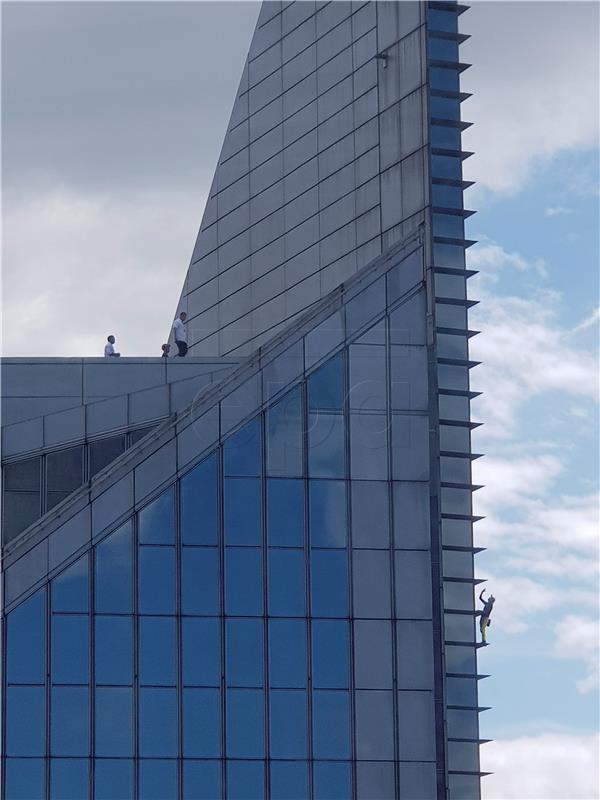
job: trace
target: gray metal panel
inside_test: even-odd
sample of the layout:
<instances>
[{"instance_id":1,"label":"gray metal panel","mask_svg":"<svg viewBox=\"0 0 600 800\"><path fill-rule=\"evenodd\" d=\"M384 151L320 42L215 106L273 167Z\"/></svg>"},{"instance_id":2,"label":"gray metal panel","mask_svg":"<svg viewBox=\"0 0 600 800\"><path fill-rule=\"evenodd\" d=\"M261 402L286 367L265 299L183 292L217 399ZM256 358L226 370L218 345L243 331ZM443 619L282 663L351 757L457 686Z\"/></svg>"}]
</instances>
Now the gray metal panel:
<instances>
[{"instance_id":1,"label":"gray metal panel","mask_svg":"<svg viewBox=\"0 0 600 800\"><path fill-rule=\"evenodd\" d=\"M83 375L84 401L88 403L91 398L99 398L120 395L162 384L165 380L165 365L158 359L146 363L124 358L120 359L102 360L88 360L83 363Z\"/></svg>"},{"instance_id":2,"label":"gray metal panel","mask_svg":"<svg viewBox=\"0 0 600 800\"><path fill-rule=\"evenodd\" d=\"M49 447L71 441L84 438L86 434L86 410L84 406L80 406L60 413L50 414L43 418L44 432L44 446Z\"/></svg>"},{"instance_id":3,"label":"gray metal panel","mask_svg":"<svg viewBox=\"0 0 600 800\"><path fill-rule=\"evenodd\" d=\"M135 500L137 504L166 481L171 479L177 471L176 440L169 441L135 468Z\"/></svg>"},{"instance_id":4,"label":"gray metal panel","mask_svg":"<svg viewBox=\"0 0 600 800\"><path fill-rule=\"evenodd\" d=\"M46 576L48 569L48 541L44 540L30 550L7 569L5 573L4 584L5 604L10 604L39 580Z\"/></svg>"},{"instance_id":5,"label":"gray metal panel","mask_svg":"<svg viewBox=\"0 0 600 800\"><path fill-rule=\"evenodd\" d=\"M128 397L125 395L107 400L89 404L86 408L87 424L87 433L91 436L107 432L122 427L126 427L128 423Z\"/></svg>"},{"instance_id":6,"label":"gray metal panel","mask_svg":"<svg viewBox=\"0 0 600 800\"><path fill-rule=\"evenodd\" d=\"M93 500L92 505L92 535L95 536L103 531L133 508L134 502L134 479L133 472L130 472Z\"/></svg>"},{"instance_id":7,"label":"gray metal panel","mask_svg":"<svg viewBox=\"0 0 600 800\"><path fill-rule=\"evenodd\" d=\"M39 448L43 446L44 435L43 426L43 419L40 417L11 425L2 428L2 457L5 458Z\"/></svg>"},{"instance_id":8,"label":"gray metal panel","mask_svg":"<svg viewBox=\"0 0 600 800\"><path fill-rule=\"evenodd\" d=\"M435 761L435 732L433 696L432 692L407 691L398 691L398 722L399 756L401 761Z\"/></svg>"}]
</instances>

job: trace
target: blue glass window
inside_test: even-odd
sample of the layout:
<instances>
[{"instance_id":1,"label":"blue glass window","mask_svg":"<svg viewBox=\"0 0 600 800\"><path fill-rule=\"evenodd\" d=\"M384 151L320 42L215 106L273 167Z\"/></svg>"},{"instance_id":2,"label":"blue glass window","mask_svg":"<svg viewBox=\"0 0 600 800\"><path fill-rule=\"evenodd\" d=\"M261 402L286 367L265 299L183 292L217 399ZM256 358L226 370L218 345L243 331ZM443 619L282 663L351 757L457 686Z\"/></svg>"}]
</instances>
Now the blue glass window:
<instances>
[{"instance_id":1,"label":"blue glass window","mask_svg":"<svg viewBox=\"0 0 600 800\"><path fill-rule=\"evenodd\" d=\"M59 615L53 614L52 619L51 675L53 683L87 683L89 679L88 659L89 653L89 624L87 616L77 615Z\"/></svg>"},{"instance_id":2,"label":"blue glass window","mask_svg":"<svg viewBox=\"0 0 600 800\"><path fill-rule=\"evenodd\" d=\"M95 607L97 612L110 613L132 613L132 549L131 524L128 522L95 547Z\"/></svg>"},{"instance_id":3,"label":"blue glass window","mask_svg":"<svg viewBox=\"0 0 600 800\"><path fill-rule=\"evenodd\" d=\"M461 673L473 675L477 673L476 654L475 648L462 646L449 646L445 648L446 673Z\"/></svg>"},{"instance_id":4,"label":"blue glass window","mask_svg":"<svg viewBox=\"0 0 600 800\"><path fill-rule=\"evenodd\" d=\"M472 522L468 520L448 519L442 519L442 535L444 545L468 547L473 547L472 526Z\"/></svg>"},{"instance_id":5,"label":"blue glass window","mask_svg":"<svg viewBox=\"0 0 600 800\"><path fill-rule=\"evenodd\" d=\"M241 689L228 689L227 694L227 756L234 758L264 758L264 694L261 690Z\"/></svg>"},{"instance_id":6,"label":"blue glass window","mask_svg":"<svg viewBox=\"0 0 600 800\"><path fill-rule=\"evenodd\" d=\"M218 492L217 459L213 454L180 480L181 521L182 539L184 544L216 544L218 536L217 503Z\"/></svg>"},{"instance_id":7,"label":"blue glass window","mask_svg":"<svg viewBox=\"0 0 600 800\"><path fill-rule=\"evenodd\" d=\"M462 216L454 214L436 213L432 215L434 235L459 239L464 239L464 224ZM437 325L441 324L438 319Z\"/></svg>"},{"instance_id":8,"label":"blue glass window","mask_svg":"<svg viewBox=\"0 0 600 800\"><path fill-rule=\"evenodd\" d=\"M222 797L221 786L221 774L220 763L217 761L194 761L186 760L183 764L183 800L215 800Z\"/></svg>"},{"instance_id":9,"label":"blue glass window","mask_svg":"<svg viewBox=\"0 0 600 800\"><path fill-rule=\"evenodd\" d=\"M139 678L141 684L152 685L176 685L176 658L177 644L176 621L174 617L139 617Z\"/></svg>"},{"instance_id":10,"label":"blue glass window","mask_svg":"<svg viewBox=\"0 0 600 800\"><path fill-rule=\"evenodd\" d=\"M296 388L285 396L282 400L268 410L266 416L267 432L266 436L267 448L267 473L272 476L298 476L303 474L303 429L302 400L300 388Z\"/></svg>"},{"instance_id":11,"label":"blue glass window","mask_svg":"<svg viewBox=\"0 0 600 800\"><path fill-rule=\"evenodd\" d=\"M43 687L8 687L6 694L6 751L8 756L43 756L45 752L45 691Z\"/></svg>"},{"instance_id":12,"label":"blue glass window","mask_svg":"<svg viewBox=\"0 0 600 800\"><path fill-rule=\"evenodd\" d=\"M434 243L433 253L434 257L434 265L442 267L465 269L465 250L463 245L447 244Z\"/></svg>"},{"instance_id":13,"label":"blue glass window","mask_svg":"<svg viewBox=\"0 0 600 800\"><path fill-rule=\"evenodd\" d=\"M50 769L50 800L83 800L88 797L89 775L89 761L85 759L52 759Z\"/></svg>"},{"instance_id":14,"label":"blue glass window","mask_svg":"<svg viewBox=\"0 0 600 800\"><path fill-rule=\"evenodd\" d=\"M465 300L466 298L466 280L464 276L439 273L435 273L435 283L436 297Z\"/></svg>"},{"instance_id":15,"label":"blue glass window","mask_svg":"<svg viewBox=\"0 0 600 800\"><path fill-rule=\"evenodd\" d=\"M228 800L261 800L265 797L264 774L264 765L262 762L240 761L227 760L227 794Z\"/></svg>"},{"instance_id":16,"label":"blue glass window","mask_svg":"<svg viewBox=\"0 0 600 800\"><path fill-rule=\"evenodd\" d=\"M123 760L97 759L95 763L95 800L130 800L133 795L133 761Z\"/></svg>"},{"instance_id":17,"label":"blue glass window","mask_svg":"<svg viewBox=\"0 0 600 800\"><path fill-rule=\"evenodd\" d=\"M444 577L473 578L473 553L466 551L443 550L443 571Z\"/></svg>"},{"instance_id":18,"label":"blue glass window","mask_svg":"<svg viewBox=\"0 0 600 800\"><path fill-rule=\"evenodd\" d=\"M311 411L318 410L341 410L343 406L344 394L344 361L342 355L338 355L327 362L310 376L308 383L309 407Z\"/></svg>"},{"instance_id":19,"label":"blue glass window","mask_svg":"<svg viewBox=\"0 0 600 800\"><path fill-rule=\"evenodd\" d=\"M311 606L313 616L322 617L348 617L347 555L345 551L327 551L313 550L311 554Z\"/></svg>"},{"instance_id":20,"label":"blue glass window","mask_svg":"<svg viewBox=\"0 0 600 800\"><path fill-rule=\"evenodd\" d=\"M262 566L261 551L256 548L226 548L225 561L225 573L226 613L230 615L247 616L260 616L263 612L262 579Z\"/></svg>"},{"instance_id":21,"label":"blue glass window","mask_svg":"<svg viewBox=\"0 0 600 800\"><path fill-rule=\"evenodd\" d=\"M344 417L340 414L316 411L309 415L309 473L312 477L343 478L345 474Z\"/></svg>"},{"instance_id":22,"label":"blue glass window","mask_svg":"<svg viewBox=\"0 0 600 800\"><path fill-rule=\"evenodd\" d=\"M354 612L355 617L372 618L390 618L391 612L390 570L389 552L380 550L353 550L353 590Z\"/></svg>"},{"instance_id":23,"label":"blue glass window","mask_svg":"<svg viewBox=\"0 0 600 800\"><path fill-rule=\"evenodd\" d=\"M306 762L292 762L278 761L270 763L270 794L271 800L305 800L309 797L308 786L308 774Z\"/></svg>"},{"instance_id":24,"label":"blue glass window","mask_svg":"<svg viewBox=\"0 0 600 800\"><path fill-rule=\"evenodd\" d=\"M463 304L436 303L436 325L439 327L466 330L468 326L467 319L467 307ZM467 400L468 405L468 398L459 398L459 400Z\"/></svg>"},{"instance_id":25,"label":"blue glass window","mask_svg":"<svg viewBox=\"0 0 600 800\"><path fill-rule=\"evenodd\" d=\"M305 616L305 564L304 551L287 549L283 550L270 548L268 559L268 613L273 616Z\"/></svg>"},{"instance_id":26,"label":"blue glass window","mask_svg":"<svg viewBox=\"0 0 600 800\"><path fill-rule=\"evenodd\" d=\"M432 206L437 207L463 209L463 195L461 187L433 183L431 188L432 190ZM439 131L452 129L442 126L432 126L432 136L441 138ZM436 276L436 285L437 281L438 276ZM439 144L436 146L445 146Z\"/></svg>"},{"instance_id":27,"label":"blue glass window","mask_svg":"<svg viewBox=\"0 0 600 800\"><path fill-rule=\"evenodd\" d=\"M51 582L52 608L53 612L88 612L88 594L89 590L88 575L88 557L84 556L62 572Z\"/></svg>"},{"instance_id":28,"label":"blue glass window","mask_svg":"<svg viewBox=\"0 0 600 800\"><path fill-rule=\"evenodd\" d=\"M313 769L314 783L314 794L315 800L346 800L352 796L350 764L341 762L321 762L315 761Z\"/></svg>"},{"instance_id":29,"label":"blue glass window","mask_svg":"<svg viewBox=\"0 0 600 800\"><path fill-rule=\"evenodd\" d=\"M228 686L253 687L262 687L264 682L263 671L263 620L246 619L226 619L226 677Z\"/></svg>"},{"instance_id":30,"label":"blue glass window","mask_svg":"<svg viewBox=\"0 0 600 800\"><path fill-rule=\"evenodd\" d=\"M390 622L374 620L354 620L354 663L355 677L354 681L357 688L383 689L392 687L392 669L393 665L392 650L392 634Z\"/></svg>"},{"instance_id":31,"label":"blue glass window","mask_svg":"<svg viewBox=\"0 0 600 800\"><path fill-rule=\"evenodd\" d=\"M312 631L312 671L313 685L317 688L348 688L349 676L349 629L347 621L324 620L320 621L314 620L311 625Z\"/></svg>"},{"instance_id":32,"label":"blue glass window","mask_svg":"<svg viewBox=\"0 0 600 800\"><path fill-rule=\"evenodd\" d=\"M388 434L389 426L387 415L379 413L365 412L356 412L350 414L350 441L351 477L359 479L388 479Z\"/></svg>"},{"instance_id":33,"label":"blue glass window","mask_svg":"<svg viewBox=\"0 0 600 800\"><path fill-rule=\"evenodd\" d=\"M145 546L139 548L139 609L142 614L175 614L175 549L171 547L151 547Z\"/></svg>"},{"instance_id":34,"label":"blue glass window","mask_svg":"<svg viewBox=\"0 0 600 800\"><path fill-rule=\"evenodd\" d=\"M141 511L138 516L139 532L139 541L143 544L172 544L175 539L174 490L172 486L164 492Z\"/></svg>"},{"instance_id":35,"label":"blue glass window","mask_svg":"<svg viewBox=\"0 0 600 800\"><path fill-rule=\"evenodd\" d=\"M196 614L215 615L219 613L219 563L218 550L214 548L205 548L183 547L181 559L182 581L182 613L187 614Z\"/></svg>"},{"instance_id":36,"label":"blue glass window","mask_svg":"<svg viewBox=\"0 0 600 800\"><path fill-rule=\"evenodd\" d=\"M346 759L350 758L350 722L349 697L348 692L316 690L313 694L313 752L315 758Z\"/></svg>"},{"instance_id":37,"label":"blue glass window","mask_svg":"<svg viewBox=\"0 0 600 800\"><path fill-rule=\"evenodd\" d=\"M435 155L431 155L431 161L432 177L462 180L462 162L460 157Z\"/></svg>"},{"instance_id":38,"label":"blue glass window","mask_svg":"<svg viewBox=\"0 0 600 800\"><path fill-rule=\"evenodd\" d=\"M444 425L440 425L440 449L449 452L470 452L470 429L467 427Z\"/></svg>"},{"instance_id":39,"label":"blue glass window","mask_svg":"<svg viewBox=\"0 0 600 800\"><path fill-rule=\"evenodd\" d=\"M220 667L220 636L219 623L218 619L193 618L182 618L182 665L184 685L195 685L214 686L219 685L221 672Z\"/></svg>"},{"instance_id":40,"label":"blue glass window","mask_svg":"<svg viewBox=\"0 0 600 800\"><path fill-rule=\"evenodd\" d=\"M309 485L309 503L310 535L311 547L329 547L342 548L346 546L347 534L346 485L344 481L320 480L310 480Z\"/></svg>"},{"instance_id":41,"label":"blue glass window","mask_svg":"<svg viewBox=\"0 0 600 800\"><path fill-rule=\"evenodd\" d=\"M259 545L261 540L261 503L260 480L252 478L226 478L224 493L224 518L225 540L226 544L235 545Z\"/></svg>"},{"instance_id":42,"label":"blue glass window","mask_svg":"<svg viewBox=\"0 0 600 800\"><path fill-rule=\"evenodd\" d=\"M472 513L471 503L472 497L472 493L470 489L448 488L443 487L441 491L441 505L442 513L468 515Z\"/></svg>"},{"instance_id":43,"label":"blue glass window","mask_svg":"<svg viewBox=\"0 0 600 800\"><path fill-rule=\"evenodd\" d=\"M306 686L307 677L306 672L306 624L304 620L283 620L271 619L269 623L269 669L270 685L274 687L299 688Z\"/></svg>"},{"instance_id":44,"label":"blue glass window","mask_svg":"<svg viewBox=\"0 0 600 800\"><path fill-rule=\"evenodd\" d=\"M449 774L449 796L450 800L461 800L466 797L473 798L476 800L480 797L480 778L478 775L458 774Z\"/></svg>"},{"instance_id":45,"label":"blue glass window","mask_svg":"<svg viewBox=\"0 0 600 800\"><path fill-rule=\"evenodd\" d=\"M382 411L386 409L387 402L386 397L386 350L384 346L374 345L355 344L350 347L349 376L349 400L351 409L359 411L377 410Z\"/></svg>"},{"instance_id":46,"label":"blue glass window","mask_svg":"<svg viewBox=\"0 0 600 800\"><path fill-rule=\"evenodd\" d=\"M440 394L438 398L440 418L444 419L462 421L469 421L470 417L470 403L468 397L451 395ZM442 459L442 466L448 464L447 460ZM459 482L470 483L470 479L466 481L452 481ZM464 464L466 460L462 460Z\"/></svg>"},{"instance_id":47,"label":"blue glass window","mask_svg":"<svg viewBox=\"0 0 600 800\"><path fill-rule=\"evenodd\" d=\"M389 547L390 528L388 483L378 481L352 481L351 487L352 493L352 542L354 547L385 548Z\"/></svg>"},{"instance_id":48,"label":"blue glass window","mask_svg":"<svg viewBox=\"0 0 600 800\"><path fill-rule=\"evenodd\" d=\"M142 759L139 763L139 800L163 800L177 797L177 762L173 760L148 760Z\"/></svg>"},{"instance_id":49,"label":"blue glass window","mask_svg":"<svg viewBox=\"0 0 600 800\"><path fill-rule=\"evenodd\" d=\"M302 690L272 690L270 694L270 730L271 758L279 759L294 758L307 758L307 703L306 692Z\"/></svg>"},{"instance_id":50,"label":"blue glass window","mask_svg":"<svg viewBox=\"0 0 600 800\"><path fill-rule=\"evenodd\" d=\"M474 623L474 617L469 614L456 614L446 613L444 616L445 641L472 642L475 638Z\"/></svg>"},{"instance_id":51,"label":"blue glass window","mask_svg":"<svg viewBox=\"0 0 600 800\"><path fill-rule=\"evenodd\" d=\"M430 67L429 74L430 85L432 89L448 92L460 92L460 82L458 69L438 67Z\"/></svg>"},{"instance_id":52,"label":"blue glass window","mask_svg":"<svg viewBox=\"0 0 600 800\"><path fill-rule=\"evenodd\" d=\"M428 37L428 55L431 60L454 62L458 62L459 58L458 53L458 41L450 39L446 39L435 37Z\"/></svg>"},{"instance_id":53,"label":"blue glass window","mask_svg":"<svg viewBox=\"0 0 600 800\"><path fill-rule=\"evenodd\" d=\"M474 599L473 584L469 582L465 583L456 581L445 581L443 585L444 589L444 608L451 609L473 611L474 607Z\"/></svg>"},{"instance_id":54,"label":"blue glass window","mask_svg":"<svg viewBox=\"0 0 600 800\"><path fill-rule=\"evenodd\" d=\"M267 479L267 511L268 543L272 545L290 547L302 547L304 543L304 481L295 479Z\"/></svg>"},{"instance_id":55,"label":"blue glass window","mask_svg":"<svg viewBox=\"0 0 600 800\"><path fill-rule=\"evenodd\" d=\"M464 391L469 390L469 372L467 366L440 364L438 366L438 382L441 389L454 389Z\"/></svg>"},{"instance_id":56,"label":"blue glass window","mask_svg":"<svg viewBox=\"0 0 600 800\"><path fill-rule=\"evenodd\" d=\"M97 688L95 696L95 747L97 756L122 757L131 757L133 753L133 697L131 688Z\"/></svg>"},{"instance_id":57,"label":"blue glass window","mask_svg":"<svg viewBox=\"0 0 600 800\"><path fill-rule=\"evenodd\" d=\"M177 752L177 713L176 690L168 688L142 688L139 692L139 752L142 757L175 757Z\"/></svg>"},{"instance_id":58,"label":"blue glass window","mask_svg":"<svg viewBox=\"0 0 600 800\"><path fill-rule=\"evenodd\" d=\"M430 97L430 115L432 119L454 120L459 122L460 118L460 104L458 99L436 96L432 94Z\"/></svg>"},{"instance_id":59,"label":"blue glass window","mask_svg":"<svg viewBox=\"0 0 600 800\"><path fill-rule=\"evenodd\" d=\"M45 592L41 590L14 609L7 617L7 646L6 650L7 666L7 680L11 683L44 683L45 677Z\"/></svg>"},{"instance_id":60,"label":"blue glass window","mask_svg":"<svg viewBox=\"0 0 600 800\"><path fill-rule=\"evenodd\" d=\"M448 735L450 738L463 739L479 739L478 711L472 710L447 709L447 717Z\"/></svg>"},{"instance_id":61,"label":"blue glass window","mask_svg":"<svg viewBox=\"0 0 600 800\"><path fill-rule=\"evenodd\" d=\"M97 684L128 685L132 683L132 664L133 660L132 639L132 621L131 617L111 616L99 616L95 617L95 679Z\"/></svg>"},{"instance_id":62,"label":"blue glass window","mask_svg":"<svg viewBox=\"0 0 600 800\"><path fill-rule=\"evenodd\" d=\"M431 30L454 33L457 33L457 13L453 10L443 10L429 7L427 11L428 28Z\"/></svg>"},{"instance_id":63,"label":"blue glass window","mask_svg":"<svg viewBox=\"0 0 600 800\"><path fill-rule=\"evenodd\" d=\"M51 754L55 756L89 756L89 722L88 697L89 693L87 687L53 687L52 691L51 732Z\"/></svg>"},{"instance_id":64,"label":"blue glass window","mask_svg":"<svg viewBox=\"0 0 600 800\"><path fill-rule=\"evenodd\" d=\"M240 429L226 439L223 450L224 472L225 476L258 476L260 472L260 418L255 418L246 424Z\"/></svg>"},{"instance_id":65,"label":"blue glass window","mask_svg":"<svg viewBox=\"0 0 600 800\"><path fill-rule=\"evenodd\" d=\"M479 772L479 744L468 742L448 742L448 766L450 770L457 770L475 772Z\"/></svg>"},{"instance_id":66,"label":"blue glass window","mask_svg":"<svg viewBox=\"0 0 600 800\"><path fill-rule=\"evenodd\" d=\"M185 689L183 693L183 757L218 757L220 753L220 693L218 689Z\"/></svg>"},{"instance_id":67,"label":"blue glass window","mask_svg":"<svg viewBox=\"0 0 600 800\"><path fill-rule=\"evenodd\" d=\"M437 332L437 352L438 358L444 358L468 360L468 345L466 336L454 334L445 334Z\"/></svg>"},{"instance_id":68,"label":"blue glass window","mask_svg":"<svg viewBox=\"0 0 600 800\"><path fill-rule=\"evenodd\" d=\"M477 680L474 678L452 678L448 677L446 681L447 705L469 706L477 707Z\"/></svg>"},{"instance_id":69,"label":"blue glass window","mask_svg":"<svg viewBox=\"0 0 600 800\"><path fill-rule=\"evenodd\" d=\"M32 800L32 798L43 798L45 794L45 763L43 759L32 759L8 758L6 762L5 781L5 794L6 800Z\"/></svg>"}]
</instances>

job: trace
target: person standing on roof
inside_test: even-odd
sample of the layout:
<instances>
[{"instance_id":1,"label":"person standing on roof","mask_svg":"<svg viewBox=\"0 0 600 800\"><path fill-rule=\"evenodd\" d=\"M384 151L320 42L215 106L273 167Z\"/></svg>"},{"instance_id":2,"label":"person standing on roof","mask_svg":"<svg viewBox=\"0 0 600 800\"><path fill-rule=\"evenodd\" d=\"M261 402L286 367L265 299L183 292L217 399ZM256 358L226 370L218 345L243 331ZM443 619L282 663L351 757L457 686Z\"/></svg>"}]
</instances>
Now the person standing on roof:
<instances>
[{"instance_id":1,"label":"person standing on roof","mask_svg":"<svg viewBox=\"0 0 600 800\"><path fill-rule=\"evenodd\" d=\"M169 356L170 348L170 344L166 343L161 345L161 351L162 349L161 357L168 358Z\"/></svg>"},{"instance_id":2,"label":"person standing on roof","mask_svg":"<svg viewBox=\"0 0 600 800\"><path fill-rule=\"evenodd\" d=\"M491 594L488 600L484 600L483 596L486 590L484 588L478 597L483 604L480 620L480 630L483 644L487 644L486 637L486 630L491 624L490 618L494 603L495 603L495 597Z\"/></svg>"},{"instance_id":3,"label":"person standing on roof","mask_svg":"<svg viewBox=\"0 0 600 800\"><path fill-rule=\"evenodd\" d=\"M114 345L116 341L114 335L109 335L107 338L107 343L104 348L104 357L120 357L120 353L115 352Z\"/></svg>"},{"instance_id":4,"label":"person standing on roof","mask_svg":"<svg viewBox=\"0 0 600 800\"><path fill-rule=\"evenodd\" d=\"M178 349L178 357L185 357L188 349L187 342L187 329L185 323L187 316L186 312L181 312L174 322L172 327L175 343Z\"/></svg>"}]
</instances>

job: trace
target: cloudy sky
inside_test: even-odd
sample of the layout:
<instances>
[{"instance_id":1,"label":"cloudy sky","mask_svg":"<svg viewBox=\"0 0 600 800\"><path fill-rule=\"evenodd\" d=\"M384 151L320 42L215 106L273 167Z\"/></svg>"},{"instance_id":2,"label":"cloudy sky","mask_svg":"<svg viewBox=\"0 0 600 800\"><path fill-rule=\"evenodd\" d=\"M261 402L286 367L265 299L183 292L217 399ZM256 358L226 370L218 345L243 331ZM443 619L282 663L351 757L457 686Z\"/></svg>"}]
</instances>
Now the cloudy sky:
<instances>
[{"instance_id":1,"label":"cloudy sky","mask_svg":"<svg viewBox=\"0 0 600 800\"><path fill-rule=\"evenodd\" d=\"M485 363L473 372L474 388L485 392L474 404L474 416L487 423L477 431L475 449L488 455L476 462L477 512L487 516L477 527L479 544L490 549L479 557L478 571L498 598L490 638L493 644L481 654L480 672L493 674L481 683L481 704L495 707L483 715L482 736L496 740L483 748L483 768L496 773L483 782L485 800L591 800L598 796L598 258L598 3L569 2L476 2L460 23L474 37L462 47L462 59L475 65L463 77L463 89L475 93L464 105L464 118L477 123L465 136L465 148L477 153L466 162L467 176L479 182L467 195L467 205L479 211L470 221L469 235L480 243L470 251L471 265L482 272L470 282L471 296L483 302L472 312L471 327L484 332L472 341L472 356ZM156 355L174 312L257 13L256 3L98 3L4 2L2 7L3 217L3 351L5 355L97 355L107 333L113 331L124 354Z\"/></svg>"}]
</instances>

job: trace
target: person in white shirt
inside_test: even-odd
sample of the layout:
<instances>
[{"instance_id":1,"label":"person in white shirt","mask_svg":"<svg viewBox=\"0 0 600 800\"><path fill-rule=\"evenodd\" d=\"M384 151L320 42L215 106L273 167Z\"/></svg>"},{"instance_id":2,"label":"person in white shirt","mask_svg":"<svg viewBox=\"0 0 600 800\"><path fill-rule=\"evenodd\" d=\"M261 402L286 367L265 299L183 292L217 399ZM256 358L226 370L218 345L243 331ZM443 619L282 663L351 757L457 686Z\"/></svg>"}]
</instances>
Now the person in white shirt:
<instances>
[{"instance_id":1,"label":"person in white shirt","mask_svg":"<svg viewBox=\"0 0 600 800\"><path fill-rule=\"evenodd\" d=\"M104 357L120 357L120 353L116 352L114 348L115 340L114 334L107 337L107 343L104 348Z\"/></svg>"},{"instance_id":2,"label":"person in white shirt","mask_svg":"<svg viewBox=\"0 0 600 800\"><path fill-rule=\"evenodd\" d=\"M181 312L174 322L172 327L175 343L178 349L178 357L185 357L188 349L187 342L187 331L185 323L187 316L186 312Z\"/></svg>"}]
</instances>

